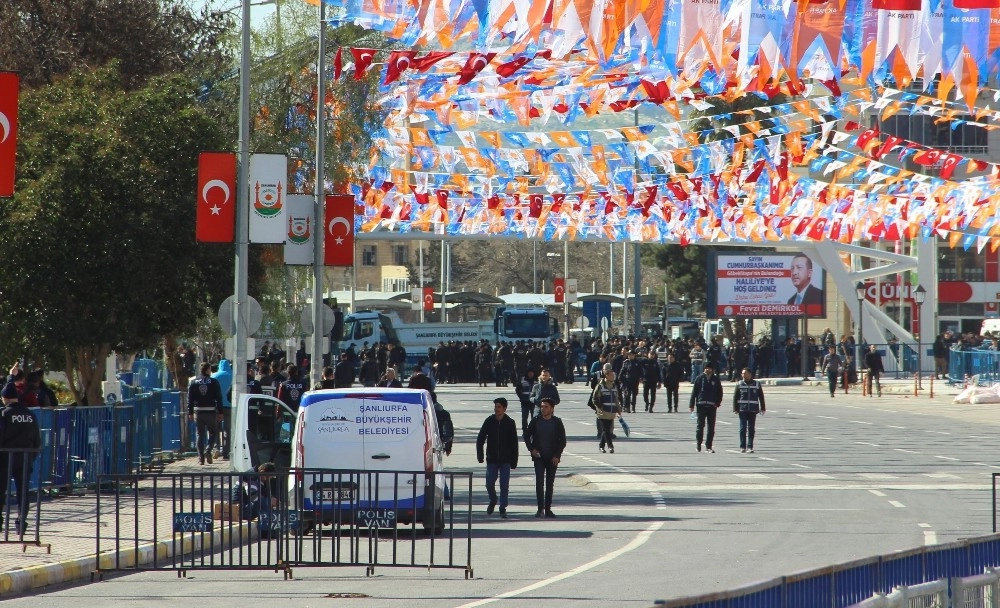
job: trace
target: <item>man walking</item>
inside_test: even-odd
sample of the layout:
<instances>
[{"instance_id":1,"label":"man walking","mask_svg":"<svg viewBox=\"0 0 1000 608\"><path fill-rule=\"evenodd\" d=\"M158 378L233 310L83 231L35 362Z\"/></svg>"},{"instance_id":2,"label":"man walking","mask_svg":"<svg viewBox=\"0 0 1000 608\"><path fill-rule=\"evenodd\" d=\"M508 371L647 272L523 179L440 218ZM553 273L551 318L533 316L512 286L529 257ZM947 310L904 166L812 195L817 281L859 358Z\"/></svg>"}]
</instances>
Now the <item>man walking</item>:
<instances>
[{"instance_id":1,"label":"man walking","mask_svg":"<svg viewBox=\"0 0 1000 608\"><path fill-rule=\"evenodd\" d=\"M197 444L200 464L213 464L212 453L217 443L218 427L223 418L223 406L221 389L218 381L210 376L211 370L211 365L205 361L200 368L200 376L190 382L188 394L188 418L196 422Z\"/></svg>"},{"instance_id":2,"label":"man walking","mask_svg":"<svg viewBox=\"0 0 1000 608\"><path fill-rule=\"evenodd\" d=\"M34 414L19 401L18 391L13 383L7 383L0 394L4 407L0 415L0 456L0 479L3 483L0 487L0 525L5 508L10 480L13 476L17 495L17 518L15 525L17 534L23 537L27 528L29 505L29 482L31 478L33 461L41 447L41 437L38 423Z\"/></svg>"},{"instance_id":3,"label":"man walking","mask_svg":"<svg viewBox=\"0 0 1000 608\"><path fill-rule=\"evenodd\" d=\"M758 413L763 415L766 410L763 389L759 381L755 380L749 368L743 368L742 373L742 379L737 386L734 394L733 409L740 417L740 451L754 453L755 422Z\"/></svg>"},{"instance_id":4,"label":"man walking","mask_svg":"<svg viewBox=\"0 0 1000 608\"><path fill-rule=\"evenodd\" d=\"M684 371L682 366L677 360L675 355L672 353L667 356L667 363L664 369L663 384L666 390L668 412L677 412L679 405L679 384L683 376Z\"/></svg>"},{"instance_id":5,"label":"man walking","mask_svg":"<svg viewBox=\"0 0 1000 608\"><path fill-rule=\"evenodd\" d=\"M476 445L478 463L484 463L484 443L485 445L485 459L487 467L486 486L489 496L489 503L486 514L492 514L499 503L500 518L507 519L506 509L508 504L509 484L511 470L517 468L518 450L518 435L515 421L505 414L509 403L505 398L499 397L494 400L494 415L487 417L478 434ZM498 477L500 484L499 502L495 486Z\"/></svg>"},{"instance_id":6,"label":"man walking","mask_svg":"<svg viewBox=\"0 0 1000 608\"><path fill-rule=\"evenodd\" d=\"M541 415L531 420L525 432L524 439L527 448L532 457L535 470L537 510L535 517L556 518L551 508L555 474L567 442L565 428L560 418L554 416L554 404L550 398L543 398L541 402Z\"/></svg>"},{"instance_id":7,"label":"man walking","mask_svg":"<svg viewBox=\"0 0 1000 608\"><path fill-rule=\"evenodd\" d=\"M652 412L655 405L656 393L657 389L661 387L662 377L660 371L660 366L656 358L656 352L651 349L648 352L648 359L644 362L643 371L643 396L646 412Z\"/></svg>"},{"instance_id":8,"label":"man walking","mask_svg":"<svg viewBox=\"0 0 1000 608\"><path fill-rule=\"evenodd\" d=\"M721 381L715 373L715 364L711 361L707 361L704 366L704 372L695 380L690 399L689 410L694 411L697 406L697 419L696 442L697 451L701 452L703 437L705 440L706 453L714 453L713 445L717 408L721 406L723 398L723 389ZM706 438L705 433L706 424L708 428Z\"/></svg>"},{"instance_id":9,"label":"man walking","mask_svg":"<svg viewBox=\"0 0 1000 608\"><path fill-rule=\"evenodd\" d=\"M605 364L602 379L593 390L589 405L596 413L600 439L599 448L600 452L605 453L605 444L614 454L613 435L614 420L621 415L622 410L620 395L615 383L615 377L614 372L610 364Z\"/></svg>"},{"instance_id":10,"label":"man walking","mask_svg":"<svg viewBox=\"0 0 1000 608\"><path fill-rule=\"evenodd\" d=\"M872 387L873 381L877 392L877 396L881 398L882 394L880 383L880 374L885 372L881 356L878 352L875 344L869 345L869 352L865 354L864 363L868 373L865 381L867 394L869 397L873 395Z\"/></svg>"},{"instance_id":11,"label":"man walking","mask_svg":"<svg viewBox=\"0 0 1000 608\"><path fill-rule=\"evenodd\" d=\"M836 390L838 377L842 374L844 368L842 359L836 352L836 346L829 346L828 353L824 358L822 364L822 369L828 380L829 390L831 398L833 398Z\"/></svg>"}]
</instances>

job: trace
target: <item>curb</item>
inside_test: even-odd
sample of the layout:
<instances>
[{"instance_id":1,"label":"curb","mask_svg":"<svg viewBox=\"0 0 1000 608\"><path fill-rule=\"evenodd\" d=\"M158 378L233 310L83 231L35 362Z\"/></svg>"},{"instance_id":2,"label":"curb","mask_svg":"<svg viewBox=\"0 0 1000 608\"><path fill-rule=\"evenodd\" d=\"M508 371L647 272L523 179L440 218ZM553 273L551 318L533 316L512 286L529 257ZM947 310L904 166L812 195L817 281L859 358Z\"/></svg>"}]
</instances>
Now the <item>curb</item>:
<instances>
[{"instance_id":1,"label":"curb","mask_svg":"<svg viewBox=\"0 0 1000 608\"><path fill-rule=\"evenodd\" d=\"M252 540L257 526L245 521L238 526L227 526L211 533L185 535L179 543L173 538L152 542L115 552L102 552L99 563L96 555L91 555L38 566L32 566L0 573L0 598L17 595L52 585L71 582L90 577L100 570L112 571L117 566L122 569L117 571L138 570L142 566L173 557L175 547L181 555L198 550L207 545L225 548L234 537L246 541Z\"/></svg>"}]
</instances>

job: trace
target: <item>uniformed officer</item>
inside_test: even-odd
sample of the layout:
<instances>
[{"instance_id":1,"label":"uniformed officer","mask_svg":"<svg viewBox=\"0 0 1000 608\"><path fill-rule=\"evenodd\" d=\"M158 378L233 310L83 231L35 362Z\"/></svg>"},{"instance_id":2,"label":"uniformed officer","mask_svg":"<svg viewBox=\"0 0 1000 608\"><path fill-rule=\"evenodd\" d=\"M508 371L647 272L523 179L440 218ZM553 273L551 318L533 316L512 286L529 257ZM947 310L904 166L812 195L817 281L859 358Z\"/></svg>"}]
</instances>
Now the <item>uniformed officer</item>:
<instances>
[{"instance_id":1,"label":"uniformed officer","mask_svg":"<svg viewBox=\"0 0 1000 608\"><path fill-rule=\"evenodd\" d=\"M294 412L297 412L299 407L302 396L306 390L306 380L300 376L299 370L296 366L289 364L287 370L289 378L279 386L277 397L282 401Z\"/></svg>"},{"instance_id":2,"label":"uniformed officer","mask_svg":"<svg viewBox=\"0 0 1000 608\"><path fill-rule=\"evenodd\" d=\"M762 386L759 381L755 380L749 368L743 368L742 373L742 379L737 386L734 394L733 409L740 417L740 451L754 453L755 420L758 413L765 414L765 401Z\"/></svg>"},{"instance_id":3,"label":"uniformed officer","mask_svg":"<svg viewBox=\"0 0 1000 608\"><path fill-rule=\"evenodd\" d=\"M188 393L188 414L189 420L195 420L197 427L197 442L200 464L212 464L212 453L217 443L218 427L223 418L223 403L221 387L218 381L211 377L211 365L205 361L200 368L200 375L196 378L191 380Z\"/></svg>"},{"instance_id":4,"label":"uniformed officer","mask_svg":"<svg viewBox=\"0 0 1000 608\"><path fill-rule=\"evenodd\" d=\"M26 530L28 521L29 501L28 487L32 472L33 461L41 445L40 429L35 415L19 401L18 391L13 383L7 383L0 392L4 407L0 415L0 479L3 483L0 487L0 523L2 523L2 514L6 512L6 496L11 477L13 477L17 494L17 518L15 525L18 535L23 536Z\"/></svg>"}]
</instances>

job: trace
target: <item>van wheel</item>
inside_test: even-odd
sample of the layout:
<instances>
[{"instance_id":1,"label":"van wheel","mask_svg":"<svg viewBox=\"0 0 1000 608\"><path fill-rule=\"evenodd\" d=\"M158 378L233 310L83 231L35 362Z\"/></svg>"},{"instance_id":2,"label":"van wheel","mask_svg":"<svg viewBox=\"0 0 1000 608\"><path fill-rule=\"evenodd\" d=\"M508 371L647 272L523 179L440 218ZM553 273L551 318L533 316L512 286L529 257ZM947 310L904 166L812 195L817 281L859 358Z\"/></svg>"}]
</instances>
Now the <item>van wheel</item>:
<instances>
[{"instance_id":1,"label":"van wheel","mask_svg":"<svg viewBox=\"0 0 1000 608\"><path fill-rule=\"evenodd\" d=\"M443 534L445 524L444 519L444 506L442 505L436 510L434 525L434 535L439 535ZM429 531L431 523L430 518L425 516L422 523L425 531Z\"/></svg>"}]
</instances>

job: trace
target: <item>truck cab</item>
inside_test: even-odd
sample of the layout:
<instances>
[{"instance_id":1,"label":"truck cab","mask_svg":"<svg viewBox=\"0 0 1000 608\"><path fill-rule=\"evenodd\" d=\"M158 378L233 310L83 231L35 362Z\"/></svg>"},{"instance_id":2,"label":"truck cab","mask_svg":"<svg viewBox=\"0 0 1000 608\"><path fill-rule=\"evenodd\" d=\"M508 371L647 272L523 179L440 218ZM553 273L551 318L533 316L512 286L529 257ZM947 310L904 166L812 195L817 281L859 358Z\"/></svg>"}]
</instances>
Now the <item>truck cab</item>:
<instances>
[{"instance_id":1,"label":"truck cab","mask_svg":"<svg viewBox=\"0 0 1000 608\"><path fill-rule=\"evenodd\" d=\"M494 333L498 340L546 340L559 337L560 333L557 321L549 316L548 312L541 308L525 308L511 309L504 307L498 307L494 321Z\"/></svg>"},{"instance_id":2,"label":"truck cab","mask_svg":"<svg viewBox=\"0 0 1000 608\"><path fill-rule=\"evenodd\" d=\"M399 338L392 319L384 314L372 311L361 311L349 315L345 318L343 334L341 342L344 349L352 344L359 346L365 342L372 343L377 343L381 342L399 344Z\"/></svg>"}]
</instances>

